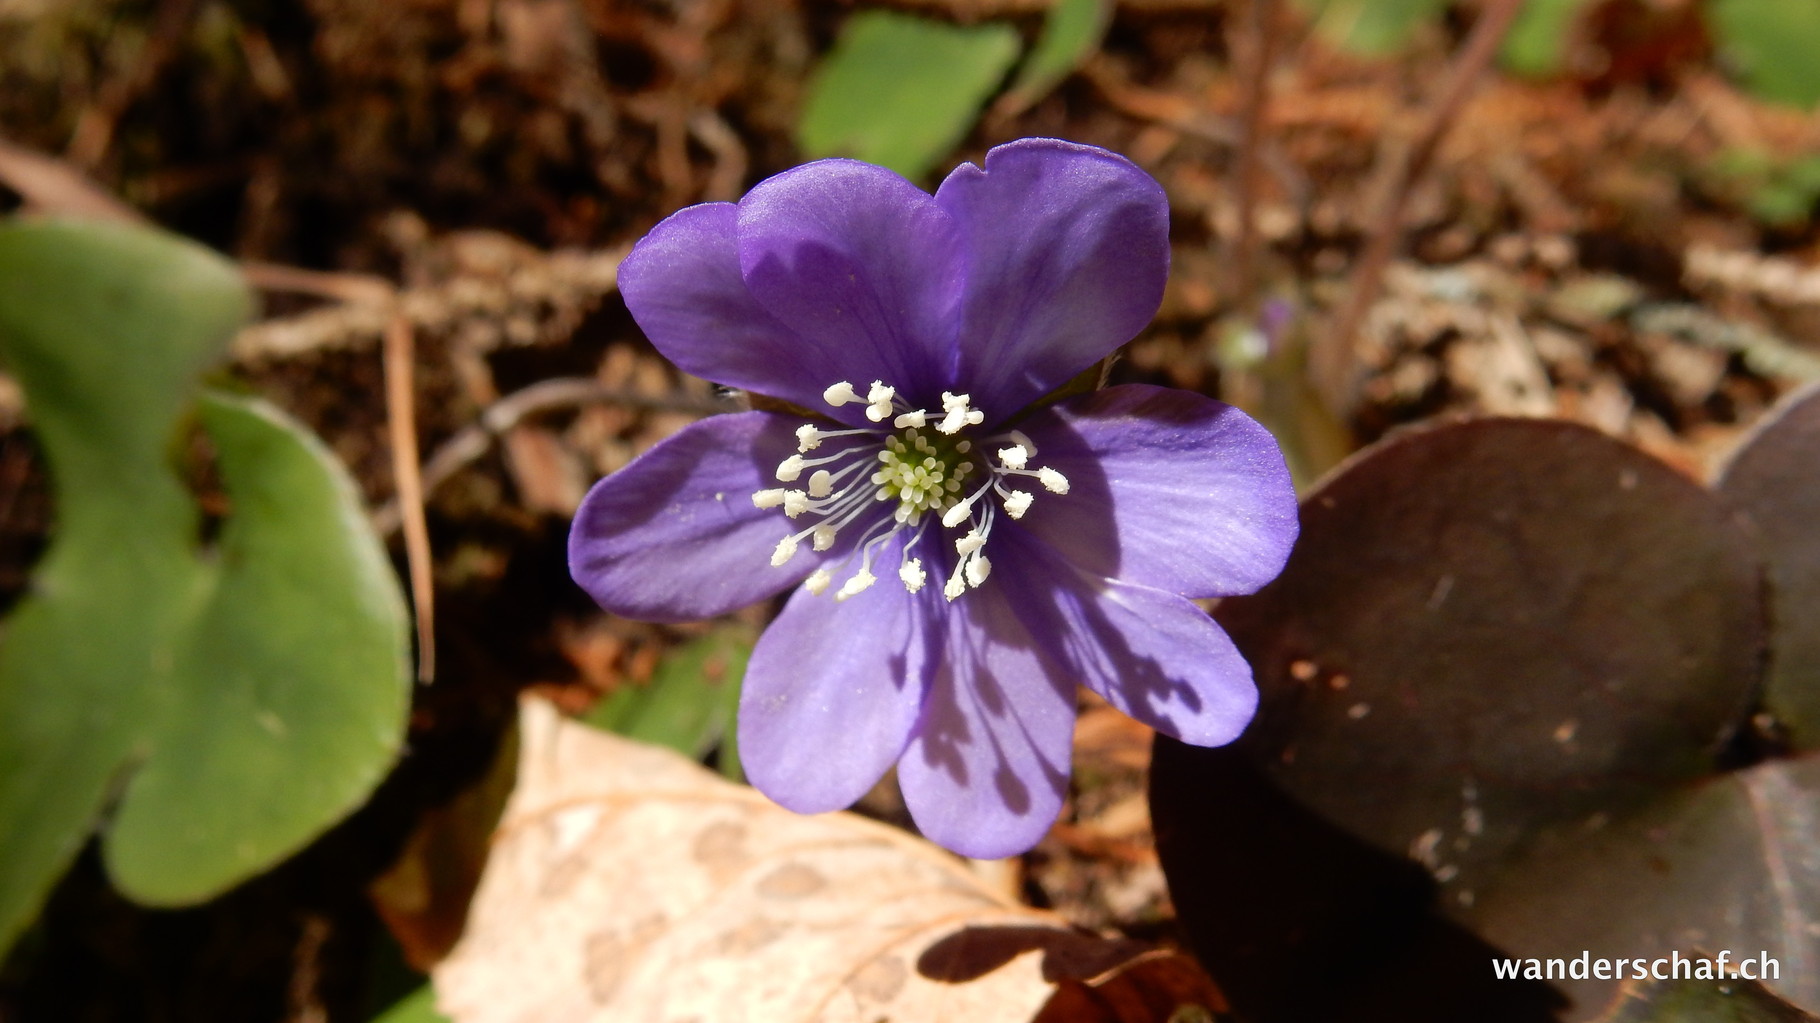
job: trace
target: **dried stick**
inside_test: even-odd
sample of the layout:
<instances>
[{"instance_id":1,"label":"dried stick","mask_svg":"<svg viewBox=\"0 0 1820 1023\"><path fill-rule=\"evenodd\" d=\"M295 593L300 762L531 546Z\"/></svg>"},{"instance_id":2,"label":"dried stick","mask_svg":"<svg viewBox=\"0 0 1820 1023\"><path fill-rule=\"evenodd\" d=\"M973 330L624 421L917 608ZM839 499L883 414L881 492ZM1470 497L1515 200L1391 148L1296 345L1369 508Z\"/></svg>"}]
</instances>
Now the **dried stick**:
<instances>
[{"instance_id":1,"label":"dried stick","mask_svg":"<svg viewBox=\"0 0 1820 1023\"><path fill-rule=\"evenodd\" d=\"M1258 272L1258 236L1256 213L1260 182L1262 137L1269 97L1269 79L1274 57L1276 6L1273 0L1252 0L1247 6L1248 18L1243 32L1249 65L1243 82L1242 109L1234 189L1239 221L1230 288L1230 301L1246 308L1255 304L1253 293Z\"/></svg>"},{"instance_id":2,"label":"dried stick","mask_svg":"<svg viewBox=\"0 0 1820 1023\"><path fill-rule=\"evenodd\" d=\"M612 388L589 378L555 378L534 383L487 406L476 423L467 426L443 443L424 464L421 475L422 492L428 495L466 467L486 454L500 437L527 418L545 412L591 404L611 404L630 408L710 415L727 410L726 406L712 399L678 395L648 395ZM403 524L401 502L396 501L379 509L373 516L375 529L387 536Z\"/></svg>"},{"instance_id":3,"label":"dried stick","mask_svg":"<svg viewBox=\"0 0 1820 1023\"><path fill-rule=\"evenodd\" d=\"M1309 352L1309 367L1313 382L1335 413L1342 415L1352 406L1358 374L1355 362L1356 337L1377 294L1385 271L1400 242L1405 211L1415 183L1426 173L1447 132L1455 122L1478 81L1491 62L1524 0L1488 0L1452 67L1441 94L1397 172L1385 206L1361 256L1348 293L1328 332L1317 337Z\"/></svg>"},{"instance_id":4,"label":"dried stick","mask_svg":"<svg viewBox=\"0 0 1820 1023\"><path fill-rule=\"evenodd\" d=\"M384 336L383 360L388 428L398 504L400 506L418 642L418 681L428 684L434 677L433 585L431 555L423 502L423 489L419 463L419 447L414 418L414 334L410 321L402 315L395 315Z\"/></svg>"}]
</instances>

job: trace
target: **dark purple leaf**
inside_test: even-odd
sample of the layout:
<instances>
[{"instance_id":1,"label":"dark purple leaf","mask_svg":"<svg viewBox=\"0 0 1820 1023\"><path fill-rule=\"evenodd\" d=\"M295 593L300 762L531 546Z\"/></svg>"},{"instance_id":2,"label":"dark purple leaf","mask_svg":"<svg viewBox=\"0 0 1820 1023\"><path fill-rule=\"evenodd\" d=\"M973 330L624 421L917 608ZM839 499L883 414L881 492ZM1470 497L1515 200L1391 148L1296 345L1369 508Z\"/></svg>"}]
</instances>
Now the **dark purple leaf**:
<instances>
[{"instance_id":1,"label":"dark purple leaf","mask_svg":"<svg viewBox=\"0 0 1820 1023\"><path fill-rule=\"evenodd\" d=\"M1754 436L1733 456L1718 485L1719 492L1732 502L1761 540L1768 570L1773 630L1765 700L1768 707L1789 730L1797 748L1820 749L1820 386L1813 386L1790 398L1760 426Z\"/></svg>"}]
</instances>

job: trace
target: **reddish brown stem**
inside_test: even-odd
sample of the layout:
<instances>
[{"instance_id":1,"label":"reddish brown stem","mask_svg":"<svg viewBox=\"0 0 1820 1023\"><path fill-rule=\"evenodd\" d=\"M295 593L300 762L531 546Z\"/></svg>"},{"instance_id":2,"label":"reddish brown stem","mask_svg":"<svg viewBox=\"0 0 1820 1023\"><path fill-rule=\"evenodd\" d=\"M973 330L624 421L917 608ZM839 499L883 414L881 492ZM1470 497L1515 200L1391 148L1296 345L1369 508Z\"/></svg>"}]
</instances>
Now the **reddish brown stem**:
<instances>
[{"instance_id":1,"label":"reddish brown stem","mask_svg":"<svg viewBox=\"0 0 1820 1023\"><path fill-rule=\"evenodd\" d=\"M1377 295L1385 270L1401 242L1404 214L1415 184L1427 171L1446 134L1458 118L1475 85L1490 64L1524 0L1488 0L1456 59L1440 94L1397 173L1384 208L1371 233L1354 272L1352 285L1328 332L1318 337L1309 354L1309 368L1314 383L1335 413L1344 416L1353 403L1359 372L1356 356L1356 339L1366 315Z\"/></svg>"},{"instance_id":2,"label":"reddish brown stem","mask_svg":"<svg viewBox=\"0 0 1820 1023\"><path fill-rule=\"evenodd\" d=\"M1254 306L1259 250L1256 212L1261 174L1260 152L1269 98L1269 77L1274 58L1276 7L1274 0L1252 0L1247 6L1247 20L1244 33L1247 67L1243 83L1241 133L1238 146L1234 193L1238 216L1238 229L1229 295L1230 302L1244 309Z\"/></svg>"}]
</instances>

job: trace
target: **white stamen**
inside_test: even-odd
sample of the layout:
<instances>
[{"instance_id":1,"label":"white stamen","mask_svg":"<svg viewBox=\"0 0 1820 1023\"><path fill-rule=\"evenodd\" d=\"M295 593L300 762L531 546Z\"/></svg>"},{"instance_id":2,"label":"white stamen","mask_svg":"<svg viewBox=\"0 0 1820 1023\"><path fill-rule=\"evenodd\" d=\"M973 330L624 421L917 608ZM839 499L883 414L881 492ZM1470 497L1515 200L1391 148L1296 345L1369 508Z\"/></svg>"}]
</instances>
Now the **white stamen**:
<instances>
[{"instance_id":1,"label":"white stamen","mask_svg":"<svg viewBox=\"0 0 1820 1023\"><path fill-rule=\"evenodd\" d=\"M983 421L984 413L969 408L970 395L943 392L943 405L946 415L936 428L939 432L949 435L955 434L968 425L980 425Z\"/></svg>"},{"instance_id":2,"label":"white stamen","mask_svg":"<svg viewBox=\"0 0 1820 1023\"><path fill-rule=\"evenodd\" d=\"M957 556L942 592L951 601L988 580L993 566L984 553L999 507L1012 519L1021 519L1034 504L1034 493L1010 487L1011 476L1035 477L1048 492L1066 495L1071 484L1059 470L1036 467L1037 446L1016 429L994 436L978 454L995 453L996 460L972 456L976 442L957 435L984 422L984 413L971 407L971 395L942 392L941 413L912 408L892 387L877 379L862 393L845 380L828 387L821 396L832 406L863 403L872 426L836 430L808 422L795 429L798 451L777 465L776 480L787 485L807 477L802 489L768 488L751 494L755 508L781 508L790 519L811 513L805 529L778 541L771 560L775 567L789 563L807 539L816 551L830 551L843 536L845 555L810 573L802 584L812 595L834 590L835 599L843 601L875 585L874 562L887 547L901 551L896 571L907 592L917 594L930 580L922 559L910 556L937 519L958 534L951 537ZM855 438L820 457L807 457L832 438ZM835 590L837 574L848 576ZM863 535L846 536L850 526Z\"/></svg>"},{"instance_id":3,"label":"white stamen","mask_svg":"<svg viewBox=\"0 0 1820 1023\"><path fill-rule=\"evenodd\" d=\"M991 568L991 562L982 554L976 554L966 562L966 577L969 584L977 589L989 576Z\"/></svg>"},{"instance_id":4,"label":"white stamen","mask_svg":"<svg viewBox=\"0 0 1820 1023\"><path fill-rule=\"evenodd\" d=\"M869 405L866 415L872 422L881 422L891 416L893 410L894 388L885 385L880 381L874 381L866 398Z\"/></svg>"},{"instance_id":5,"label":"white stamen","mask_svg":"<svg viewBox=\"0 0 1820 1023\"><path fill-rule=\"evenodd\" d=\"M843 601L863 591L876 582L876 577L865 568L861 568L857 573L846 581L836 593L835 597L836 601Z\"/></svg>"},{"instance_id":6,"label":"white stamen","mask_svg":"<svg viewBox=\"0 0 1820 1023\"><path fill-rule=\"evenodd\" d=\"M912 558L900 565L898 574L908 592L914 594L920 591L926 581L926 574L921 565L920 559Z\"/></svg>"}]
</instances>

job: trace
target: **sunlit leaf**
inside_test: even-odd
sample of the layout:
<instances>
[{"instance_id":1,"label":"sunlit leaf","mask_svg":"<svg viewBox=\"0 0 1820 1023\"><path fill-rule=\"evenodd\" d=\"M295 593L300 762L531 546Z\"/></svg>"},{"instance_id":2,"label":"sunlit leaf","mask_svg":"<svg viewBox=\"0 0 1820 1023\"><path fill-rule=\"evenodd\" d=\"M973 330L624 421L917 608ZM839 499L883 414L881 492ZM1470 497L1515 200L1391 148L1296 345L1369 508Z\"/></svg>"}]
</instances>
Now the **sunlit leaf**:
<instances>
[{"instance_id":1,"label":"sunlit leaf","mask_svg":"<svg viewBox=\"0 0 1820 1023\"><path fill-rule=\"evenodd\" d=\"M1519 11L1506 36L1499 56L1504 67L1518 74L1539 77L1558 73L1562 70L1576 17L1589 5L1590 0L1527 0Z\"/></svg>"},{"instance_id":2,"label":"sunlit leaf","mask_svg":"<svg viewBox=\"0 0 1820 1023\"><path fill-rule=\"evenodd\" d=\"M1015 30L1005 24L953 25L889 11L873 10L854 14L812 81L799 125L799 142L809 157L849 156L885 166L913 179L923 176L967 135L983 104L1003 80L1017 55L1020 40Z\"/></svg>"},{"instance_id":3,"label":"sunlit leaf","mask_svg":"<svg viewBox=\"0 0 1820 1023\"><path fill-rule=\"evenodd\" d=\"M383 1013L373 1019L372 1023L448 1023L448 1018L436 1010L433 990L427 983L393 1005Z\"/></svg>"},{"instance_id":4,"label":"sunlit leaf","mask_svg":"<svg viewBox=\"0 0 1820 1023\"><path fill-rule=\"evenodd\" d=\"M1762 543L1769 577L1773 630L1765 698L1767 706L1792 733L1794 744L1805 750L1820 749L1820 468L1820 387L1810 387L1788 399L1760 425L1753 437L1733 456L1717 487L1738 508Z\"/></svg>"},{"instance_id":5,"label":"sunlit leaf","mask_svg":"<svg viewBox=\"0 0 1820 1023\"><path fill-rule=\"evenodd\" d=\"M1098 46L1110 22L1113 8L1112 0L1056 0L1046 17L1041 35L1026 58L1013 85L1005 97L1006 104L1013 109L1026 108L1039 100L1076 69Z\"/></svg>"},{"instance_id":6,"label":"sunlit leaf","mask_svg":"<svg viewBox=\"0 0 1820 1023\"><path fill-rule=\"evenodd\" d=\"M1820 100L1820 65L1812 57L1820 48L1820 4L1782 0L1713 0L1706 8L1716 34L1721 54L1733 65L1750 88L1765 99L1801 107L1811 107Z\"/></svg>"},{"instance_id":7,"label":"sunlit leaf","mask_svg":"<svg viewBox=\"0 0 1820 1023\"><path fill-rule=\"evenodd\" d=\"M585 718L589 723L622 735L669 748L692 758L700 758L732 735L740 685L754 640L750 629L729 625L668 651L646 685L625 684L600 701Z\"/></svg>"},{"instance_id":8,"label":"sunlit leaf","mask_svg":"<svg viewBox=\"0 0 1820 1023\"><path fill-rule=\"evenodd\" d=\"M198 552L199 513L165 458L181 411L195 400L194 379L248 313L249 295L232 267L199 247L144 229L55 223L0 226L0 353L21 382L56 485L58 517L53 540L0 645L0 920L0 948L11 942L115 796L119 802L102 851L115 880L134 898L161 904L206 899L295 850L362 800L397 751L406 699L404 611L388 561L368 527L346 473L308 433L257 401L212 396L201 404L201 424L216 447L231 508L213 549Z\"/></svg>"},{"instance_id":9,"label":"sunlit leaf","mask_svg":"<svg viewBox=\"0 0 1820 1023\"><path fill-rule=\"evenodd\" d=\"M1435 22L1448 5L1448 0L1298 0L1299 5L1316 17L1315 29L1333 44L1367 55L1386 55L1404 46L1423 24Z\"/></svg>"}]
</instances>

